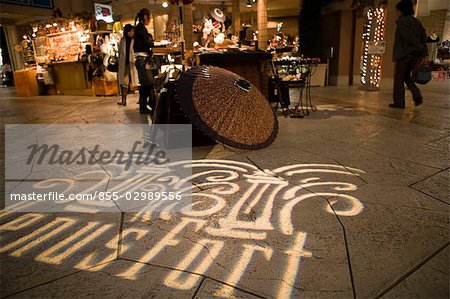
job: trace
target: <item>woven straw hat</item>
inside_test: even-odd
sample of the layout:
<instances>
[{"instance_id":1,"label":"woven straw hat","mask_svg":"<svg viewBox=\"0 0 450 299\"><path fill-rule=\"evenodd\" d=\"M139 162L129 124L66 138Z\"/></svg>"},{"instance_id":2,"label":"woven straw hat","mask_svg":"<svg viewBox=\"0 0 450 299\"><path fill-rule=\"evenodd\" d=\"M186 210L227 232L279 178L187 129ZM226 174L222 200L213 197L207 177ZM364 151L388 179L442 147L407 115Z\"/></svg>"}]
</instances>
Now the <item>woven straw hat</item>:
<instances>
[{"instance_id":1,"label":"woven straw hat","mask_svg":"<svg viewBox=\"0 0 450 299\"><path fill-rule=\"evenodd\" d=\"M193 124L214 140L233 147L244 149L260 149L269 145L275 140L278 130L278 123L277 118L269 102L258 89L249 82L238 75L222 68L207 66L199 66L182 73L177 84L177 90L183 110L191 120Z\"/></svg>"}]
</instances>

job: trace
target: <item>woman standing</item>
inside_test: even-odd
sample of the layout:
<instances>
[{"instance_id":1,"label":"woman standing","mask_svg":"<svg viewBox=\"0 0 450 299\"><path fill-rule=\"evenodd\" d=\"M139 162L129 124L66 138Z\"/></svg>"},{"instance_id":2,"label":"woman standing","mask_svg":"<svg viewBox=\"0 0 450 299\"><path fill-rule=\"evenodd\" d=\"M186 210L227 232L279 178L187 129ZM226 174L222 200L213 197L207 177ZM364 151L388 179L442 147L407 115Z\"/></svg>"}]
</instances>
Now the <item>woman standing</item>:
<instances>
[{"instance_id":1,"label":"woman standing","mask_svg":"<svg viewBox=\"0 0 450 299\"><path fill-rule=\"evenodd\" d=\"M152 49L154 45L153 38L149 33L146 27L150 22L150 10L143 8L145 9L140 10L136 17L135 21L134 49L135 62L140 84L139 91L139 106L141 114L154 114L155 104L153 94L153 90L154 80L151 68ZM152 111L147 108L147 105L151 107Z\"/></svg>"},{"instance_id":2,"label":"woman standing","mask_svg":"<svg viewBox=\"0 0 450 299\"><path fill-rule=\"evenodd\" d=\"M132 41L134 34L134 27L128 23L124 28L124 35L120 42L119 47L119 65L118 76L119 82L121 89L121 100L116 104L126 106L127 97L129 86L131 79L130 57L133 57L132 52Z\"/></svg>"},{"instance_id":3,"label":"woman standing","mask_svg":"<svg viewBox=\"0 0 450 299\"><path fill-rule=\"evenodd\" d=\"M401 0L396 6L400 15L397 21L397 28L394 46L394 52L395 70L393 103L388 106L395 108L405 109L405 83L412 93L416 107L422 103L422 96L420 91L412 79L411 74L419 65L423 59L428 53L426 35L425 31L419 20L414 17L414 8L411 0Z\"/></svg>"}]
</instances>

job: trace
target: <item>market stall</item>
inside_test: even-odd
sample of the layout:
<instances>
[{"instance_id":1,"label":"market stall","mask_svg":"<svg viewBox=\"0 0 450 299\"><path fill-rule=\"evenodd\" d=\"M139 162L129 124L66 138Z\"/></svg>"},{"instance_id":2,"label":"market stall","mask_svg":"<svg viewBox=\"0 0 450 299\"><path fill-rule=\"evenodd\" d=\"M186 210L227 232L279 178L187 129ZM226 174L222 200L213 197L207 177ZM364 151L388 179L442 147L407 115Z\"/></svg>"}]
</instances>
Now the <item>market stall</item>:
<instances>
[{"instance_id":1,"label":"market stall","mask_svg":"<svg viewBox=\"0 0 450 299\"><path fill-rule=\"evenodd\" d=\"M117 54L118 43L121 37L121 24L114 26L101 20L97 20L87 12L63 18L53 18L29 24L29 32L24 34L22 42L16 46L16 50L21 52L24 58L26 70L33 70L39 87L39 94L54 94L87 96L92 95L114 95L118 93L117 73L109 67ZM17 75L19 80L18 85L24 88L31 85L20 82L24 76ZM35 94L35 92L27 91L19 94Z\"/></svg>"},{"instance_id":2,"label":"market stall","mask_svg":"<svg viewBox=\"0 0 450 299\"><path fill-rule=\"evenodd\" d=\"M87 73L87 64L86 51L91 45L89 30L88 16L80 16L82 15L65 18L54 18L47 20L30 24L30 33L23 36L23 40L32 44L37 78L40 88L40 93L45 94L54 93L59 94L82 95L92 95L91 85Z\"/></svg>"},{"instance_id":3,"label":"market stall","mask_svg":"<svg viewBox=\"0 0 450 299\"><path fill-rule=\"evenodd\" d=\"M86 46L90 45L87 26L80 20L79 23L74 21L69 22L68 26L63 23L55 28L61 27L62 28L53 33L45 35L45 41L35 46L46 55L39 56L39 60L45 63L53 74L56 91L58 94L75 95L88 95L92 94L90 83L88 79L86 61L82 60L83 51L85 52ZM54 24L58 24L56 21Z\"/></svg>"}]
</instances>

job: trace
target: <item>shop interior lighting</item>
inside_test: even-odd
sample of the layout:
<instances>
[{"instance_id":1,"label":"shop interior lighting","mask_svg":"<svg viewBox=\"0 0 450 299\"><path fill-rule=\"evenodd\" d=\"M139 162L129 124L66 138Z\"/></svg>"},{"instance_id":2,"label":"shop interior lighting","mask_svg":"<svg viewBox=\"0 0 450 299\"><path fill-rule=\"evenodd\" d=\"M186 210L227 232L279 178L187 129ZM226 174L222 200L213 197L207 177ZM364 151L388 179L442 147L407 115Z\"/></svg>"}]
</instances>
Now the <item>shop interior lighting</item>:
<instances>
[{"instance_id":1,"label":"shop interior lighting","mask_svg":"<svg viewBox=\"0 0 450 299\"><path fill-rule=\"evenodd\" d=\"M247 2L246 7L251 8L252 6L252 2L251 1L253 0L247 0Z\"/></svg>"},{"instance_id":2,"label":"shop interior lighting","mask_svg":"<svg viewBox=\"0 0 450 299\"><path fill-rule=\"evenodd\" d=\"M168 8L169 6L168 2L166 1L165 0L162 4L163 9L164 8Z\"/></svg>"}]
</instances>

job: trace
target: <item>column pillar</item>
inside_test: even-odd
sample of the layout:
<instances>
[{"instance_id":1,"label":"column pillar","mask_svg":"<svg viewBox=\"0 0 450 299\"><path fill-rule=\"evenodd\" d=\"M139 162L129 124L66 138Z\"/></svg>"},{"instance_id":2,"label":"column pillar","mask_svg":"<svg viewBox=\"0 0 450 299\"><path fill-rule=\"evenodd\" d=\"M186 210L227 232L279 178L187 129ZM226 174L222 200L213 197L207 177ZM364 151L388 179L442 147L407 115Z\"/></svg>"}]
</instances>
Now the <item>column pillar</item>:
<instances>
[{"instance_id":1,"label":"column pillar","mask_svg":"<svg viewBox=\"0 0 450 299\"><path fill-rule=\"evenodd\" d=\"M429 16L430 14L430 7L429 0L418 0L416 5L415 8L416 17L419 16Z\"/></svg>"},{"instance_id":2,"label":"column pillar","mask_svg":"<svg viewBox=\"0 0 450 299\"><path fill-rule=\"evenodd\" d=\"M382 87L388 87L392 88L393 81L394 75L393 50L395 38L396 28L396 10L395 6L398 1L388 1L386 13L386 28L385 32L386 48L386 52L384 55L382 65Z\"/></svg>"},{"instance_id":3,"label":"column pillar","mask_svg":"<svg viewBox=\"0 0 450 299\"><path fill-rule=\"evenodd\" d=\"M450 39L450 8L448 12L447 11L444 27L444 32L442 38L443 41L448 40Z\"/></svg>"},{"instance_id":4,"label":"column pillar","mask_svg":"<svg viewBox=\"0 0 450 299\"><path fill-rule=\"evenodd\" d=\"M189 50L193 50L194 35L193 34L193 8L192 4L188 4L190 5L184 5L184 9L183 10L184 14L183 18L184 24L184 29L185 49L189 51Z\"/></svg>"},{"instance_id":5,"label":"column pillar","mask_svg":"<svg viewBox=\"0 0 450 299\"><path fill-rule=\"evenodd\" d=\"M15 45L19 44L19 43L22 39L22 37L18 34L17 30L17 26L13 25L9 25L5 27L4 26L5 32L6 40L10 57L10 62L13 69L14 70L19 70L24 68L24 64L22 54L16 51L15 49Z\"/></svg>"},{"instance_id":6,"label":"column pillar","mask_svg":"<svg viewBox=\"0 0 450 299\"><path fill-rule=\"evenodd\" d=\"M240 6L240 0L233 0L232 10L233 16L233 29L234 35L239 36L239 33L241 29L241 25Z\"/></svg>"},{"instance_id":7,"label":"column pillar","mask_svg":"<svg viewBox=\"0 0 450 299\"><path fill-rule=\"evenodd\" d=\"M173 26L177 24L178 23L179 15L178 6L176 5L172 5L172 3L169 7L169 13L167 27L170 32L173 28Z\"/></svg>"},{"instance_id":8,"label":"column pillar","mask_svg":"<svg viewBox=\"0 0 450 299\"><path fill-rule=\"evenodd\" d=\"M335 59L339 59L338 74L336 82L338 86L344 86L349 85L350 79L349 77L352 76L351 64L352 56L352 51L353 41L352 34L354 33L353 22L353 11L349 10L343 10L341 13L340 27L339 44L339 56Z\"/></svg>"},{"instance_id":9,"label":"column pillar","mask_svg":"<svg viewBox=\"0 0 450 299\"><path fill-rule=\"evenodd\" d=\"M258 48L261 50L266 50L267 48L268 37L267 32L267 0L258 0L257 3L257 21L259 34L258 35Z\"/></svg>"}]
</instances>

